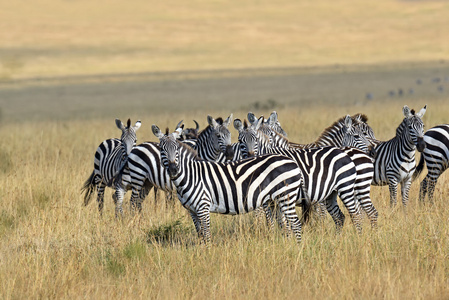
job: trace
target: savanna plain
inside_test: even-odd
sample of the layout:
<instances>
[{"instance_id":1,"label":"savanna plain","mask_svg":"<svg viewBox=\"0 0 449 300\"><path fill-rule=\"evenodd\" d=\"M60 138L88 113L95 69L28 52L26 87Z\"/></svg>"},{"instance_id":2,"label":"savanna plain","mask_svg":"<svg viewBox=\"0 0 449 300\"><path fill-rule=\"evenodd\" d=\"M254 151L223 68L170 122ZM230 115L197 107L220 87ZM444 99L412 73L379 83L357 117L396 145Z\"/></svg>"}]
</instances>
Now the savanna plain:
<instances>
[{"instance_id":1,"label":"savanna plain","mask_svg":"<svg viewBox=\"0 0 449 300\"><path fill-rule=\"evenodd\" d=\"M324 129L346 114L364 113L379 140L391 139L403 118L402 107L406 105L417 110L428 104L423 120L426 128L449 122L449 86L448 39L443 37L442 29L447 28L449 5L443 1L382 1L366 3L348 0L337 3L326 1L244 1L238 6L222 1L162 1L149 7L146 1L135 1L133 6L118 1L102 2L41 0L36 6L1 1L2 38L0 83L0 299L80 298L97 299L159 298L164 299L248 298L365 299L449 299L449 182L447 171L438 180L433 204L418 201L419 184L426 172L413 182L408 205L404 211L401 201L391 209L388 187L371 187L371 198L379 213L378 229L372 229L365 219L362 234L357 234L345 209L346 223L341 233L337 233L330 216L321 221L314 218L303 227L303 238L300 245L277 229L273 234L254 214L235 216L211 215L212 242L209 248L200 243L189 215L177 199L167 200L161 192L156 200L152 193L144 200L142 214L131 214L126 200L123 218L115 218L111 189L106 190L104 214L100 217L95 200L85 207L80 189L92 171L95 149L104 139L121 136L113 119L143 121L137 134L138 142L157 141L151 132L151 124L172 129L182 119L188 128L197 120L202 130L206 125L206 115L245 119L248 111L267 116L275 109L290 141L305 143L314 141ZM232 140L236 143L237 131L231 127Z\"/></svg>"}]
</instances>

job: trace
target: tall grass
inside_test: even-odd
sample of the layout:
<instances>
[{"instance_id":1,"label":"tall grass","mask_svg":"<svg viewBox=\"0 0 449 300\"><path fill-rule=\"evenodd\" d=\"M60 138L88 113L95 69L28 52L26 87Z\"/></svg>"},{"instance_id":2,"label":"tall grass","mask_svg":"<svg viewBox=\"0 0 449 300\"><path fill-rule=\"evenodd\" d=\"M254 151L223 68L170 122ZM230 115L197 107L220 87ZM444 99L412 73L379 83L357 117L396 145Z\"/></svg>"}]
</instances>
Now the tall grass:
<instances>
[{"instance_id":1,"label":"tall grass","mask_svg":"<svg viewBox=\"0 0 449 300\"><path fill-rule=\"evenodd\" d=\"M400 205L392 210L389 205L388 187L372 187L372 200L379 212L379 228L373 231L365 219L363 233L358 236L349 220L340 234L336 234L334 225L328 216L324 222L314 222L304 227L303 241L299 245L276 230L274 235L252 214L237 216L212 215L212 246L208 249L198 241L191 219L177 201L155 203L152 194L145 200L142 215L129 215L126 204L124 219L115 219L110 189L105 193L105 213L100 218L95 202L84 208L80 188L92 170L94 150L103 139L120 135L111 120L65 122L48 121L0 126L0 150L2 162L0 173L0 299L48 298L231 298L386 298L449 298L449 210L446 204L448 179L445 173L438 182L434 206L417 202L418 182L413 183L406 215ZM304 109L279 109L280 120L292 141L303 142L312 141L327 126L343 114L361 112L367 113L378 138L385 140L393 137L396 127L402 121L402 104L383 104L356 107L327 109L320 107ZM155 140L150 131L150 124L173 127L179 120L189 117L183 114L141 115L143 125L138 133L139 141ZM427 127L444 122L449 107L447 103L430 103L424 119ZM417 110L424 105L425 99L408 104ZM235 117L245 118L247 111L235 111ZM210 111L214 115L224 115L230 112ZM203 127L205 123L205 117L198 120ZM254 113L267 114L271 112L260 111Z\"/></svg>"}]
</instances>

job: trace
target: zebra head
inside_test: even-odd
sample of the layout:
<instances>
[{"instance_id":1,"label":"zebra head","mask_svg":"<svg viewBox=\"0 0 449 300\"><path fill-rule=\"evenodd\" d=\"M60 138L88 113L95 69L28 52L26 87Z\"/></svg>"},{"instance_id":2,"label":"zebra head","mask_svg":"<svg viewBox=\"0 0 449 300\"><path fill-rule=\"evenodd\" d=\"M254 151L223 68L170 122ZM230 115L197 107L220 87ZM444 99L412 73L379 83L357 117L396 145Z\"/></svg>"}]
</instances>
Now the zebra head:
<instances>
[{"instance_id":1,"label":"zebra head","mask_svg":"<svg viewBox=\"0 0 449 300\"><path fill-rule=\"evenodd\" d=\"M278 120L278 116L276 111L273 111L268 119L262 122L259 129L260 130L265 134L271 137L272 137L274 133L277 133L285 137L287 137L287 133L285 132L281 126L280 122ZM254 125L258 120L254 114L255 113L249 112L247 116L248 120L251 125Z\"/></svg>"},{"instance_id":2,"label":"zebra head","mask_svg":"<svg viewBox=\"0 0 449 300\"><path fill-rule=\"evenodd\" d=\"M413 110L411 110L406 104L403 108L403 112L405 117L403 122L405 122L406 128L408 130L410 138L413 143L417 148L418 151L421 152L425 150L426 145L423 138L424 134L424 124L422 118L426 111L427 105L426 105L417 113Z\"/></svg>"},{"instance_id":3,"label":"zebra head","mask_svg":"<svg viewBox=\"0 0 449 300\"><path fill-rule=\"evenodd\" d=\"M368 119L366 115L358 113L358 114L352 116L352 118L357 127L359 128L361 132L370 142L372 146L376 146L379 142L376 138L373 129L367 123Z\"/></svg>"},{"instance_id":4,"label":"zebra head","mask_svg":"<svg viewBox=\"0 0 449 300\"><path fill-rule=\"evenodd\" d=\"M234 151L232 147L231 140L231 134L228 127L232 121L233 115L232 113L228 118L221 123L216 121L215 119L210 116L206 117L208 122L213 131L213 133L211 137L212 139L211 143L213 144L217 152L221 152L225 155L227 160L232 160L234 155Z\"/></svg>"},{"instance_id":5,"label":"zebra head","mask_svg":"<svg viewBox=\"0 0 449 300\"><path fill-rule=\"evenodd\" d=\"M137 139L136 135L136 131L140 128L141 124L140 120L136 122L134 126L131 126L131 122L130 119L128 119L126 128L124 125L119 119L115 120L117 126L122 132L121 138L122 144L124 147L127 155L129 155L132 149L136 144Z\"/></svg>"},{"instance_id":6,"label":"zebra head","mask_svg":"<svg viewBox=\"0 0 449 300\"><path fill-rule=\"evenodd\" d=\"M280 122L278 120L278 115L276 111L273 111L270 116L264 123L264 124L268 125L271 129L285 137L287 137L287 133L285 132L281 126Z\"/></svg>"},{"instance_id":7,"label":"zebra head","mask_svg":"<svg viewBox=\"0 0 449 300\"><path fill-rule=\"evenodd\" d=\"M377 154L374 148L371 143L365 135L361 127L353 123L353 120L351 116L347 115L344 120L344 125L342 128L343 135L342 142L342 147L351 147L359 149L369 155L373 158L375 158Z\"/></svg>"},{"instance_id":8,"label":"zebra head","mask_svg":"<svg viewBox=\"0 0 449 300\"><path fill-rule=\"evenodd\" d=\"M258 155L260 146L259 143L259 134L258 130L260 126L263 122L263 117L260 117L255 123L250 126L249 127L245 120L244 125L240 119L234 119L234 127L239 133L238 139L239 141L239 146L241 153L241 157L244 158L252 157Z\"/></svg>"},{"instance_id":9,"label":"zebra head","mask_svg":"<svg viewBox=\"0 0 449 300\"><path fill-rule=\"evenodd\" d=\"M152 131L155 136L158 137L160 141L159 145L161 153L161 161L164 167L167 171L169 175L172 179L178 175L180 167L179 164L179 151L180 145L177 140L182 132L182 127L176 129L174 133L168 135L168 129L166 134L162 133L158 126L152 124Z\"/></svg>"}]
</instances>

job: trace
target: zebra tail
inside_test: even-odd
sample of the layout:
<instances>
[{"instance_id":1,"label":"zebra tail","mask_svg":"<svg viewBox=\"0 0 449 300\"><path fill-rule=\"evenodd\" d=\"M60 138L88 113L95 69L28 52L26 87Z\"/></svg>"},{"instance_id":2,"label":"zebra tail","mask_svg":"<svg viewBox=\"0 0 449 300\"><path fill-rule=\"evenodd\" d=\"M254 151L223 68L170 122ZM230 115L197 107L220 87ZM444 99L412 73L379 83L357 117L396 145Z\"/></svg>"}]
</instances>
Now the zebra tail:
<instances>
[{"instance_id":1,"label":"zebra tail","mask_svg":"<svg viewBox=\"0 0 449 300\"><path fill-rule=\"evenodd\" d=\"M121 185L122 180L123 172L127 164L126 165L127 159L121 166L120 168L114 176L109 180L108 185L108 186L112 186L116 187Z\"/></svg>"},{"instance_id":2,"label":"zebra tail","mask_svg":"<svg viewBox=\"0 0 449 300\"><path fill-rule=\"evenodd\" d=\"M305 225L310 220L310 216L312 211L311 208L311 201L306 197L304 198L303 198L300 205L302 209L302 221Z\"/></svg>"},{"instance_id":3,"label":"zebra tail","mask_svg":"<svg viewBox=\"0 0 449 300\"><path fill-rule=\"evenodd\" d=\"M95 189L95 172L93 171L89 178L86 180L81 190L81 193L84 193L84 204L86 207L89 203L91 199Z\"/></svg>"},{"instance_id":4,"label":"zebra tail","mask_svg":"<svg viewBox=\"0 0 449 300\"><path fill-rule=\"evenodd\" d=\"M416 180L422 172L424 168L425 161L424 159L424 155L421 153L419 162L412 176L412 181Z\"/></svg>"}]
</instances>

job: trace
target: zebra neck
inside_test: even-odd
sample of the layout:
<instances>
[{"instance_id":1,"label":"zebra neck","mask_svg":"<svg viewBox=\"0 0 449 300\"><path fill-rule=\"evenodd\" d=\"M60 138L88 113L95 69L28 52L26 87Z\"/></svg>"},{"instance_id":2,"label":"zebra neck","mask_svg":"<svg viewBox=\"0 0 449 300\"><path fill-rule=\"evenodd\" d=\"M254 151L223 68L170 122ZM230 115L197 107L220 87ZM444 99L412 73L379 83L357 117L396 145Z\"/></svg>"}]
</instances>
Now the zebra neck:
<instances>
[{"instance_id":1,"label":"zebra neck","mask_svg":"<svg viewBox=\"0 0 449 300\"><path fill-rule=\"evenodd\" d=\"M396 135L395 138L399 141L403 148L411 152L411 151L415 152L416 147L412 139L411 138L410 133L408 127L405 123L405 119L398 127L396 131Z\"/></svg>"},{"instance_id":2,"label":"zebra neck","mask_svg":"<svg viewBox=\"0 0 449 300\"><path fill-rule=\"evenodd\" d=\"M215 161L219 158L220 151L215 148L214 142L214 138L211 133L212 133L212 129L210 126L203 130L198 137L197 142L194 149L198 152L198 156L203 159L210 161Z\"/></svg>"},{"instance_id":3,"label":"zebra neck","mask_svg":"<svg viewBox=\"0 0 449 300\"><path fill-rule=\"evenodd\" d=\"M342 141L343 135L341 131L343 125L339 122L335 122L331 127L325 129L315 142L316 146L322 147L327 146L334 146L339 147L342 145Z\"/></svg>"},{"instance_id":4,"label":"zebra neck","mask_svg":"<svg viewBox=\"0 0 449 300\"><path fill-rule=\"evenodd\" d=\"M188 190L196 188L197 184L194 183L195 180L197 180L198 176L194 175L198 172L202 172L200 170L201 166L200 166L202 162L198 160L198 158L191 153L186 151L179 151L179 171L176 178L172 178L172 182L176 188L178 194L182 195Z\"/></svg>"}]
</instances>

